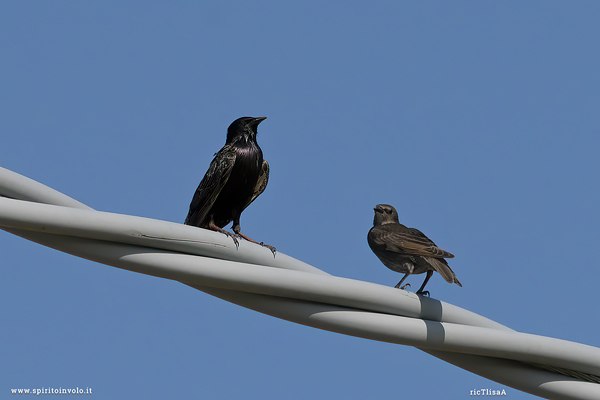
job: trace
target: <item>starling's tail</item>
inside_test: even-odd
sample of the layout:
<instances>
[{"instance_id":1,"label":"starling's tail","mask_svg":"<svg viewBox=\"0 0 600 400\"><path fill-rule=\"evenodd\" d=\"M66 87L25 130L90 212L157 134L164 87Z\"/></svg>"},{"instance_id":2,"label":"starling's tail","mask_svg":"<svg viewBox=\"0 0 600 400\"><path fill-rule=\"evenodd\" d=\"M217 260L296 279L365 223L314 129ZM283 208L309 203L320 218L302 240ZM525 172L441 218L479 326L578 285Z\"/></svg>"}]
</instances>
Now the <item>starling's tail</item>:
<instances>
[{"instance_id":1,"label":"starling's tail","mask_svg":"<svg viewBox=\"0 0 600 400\"><path fill-rule=\"evenodd\" d=\"M449 283L454 283L461 287L462 285L457 278L453 270L452 270L444 259L438 259L430 257L424 257L429 264Z\"/></svg>"}]
</instances>

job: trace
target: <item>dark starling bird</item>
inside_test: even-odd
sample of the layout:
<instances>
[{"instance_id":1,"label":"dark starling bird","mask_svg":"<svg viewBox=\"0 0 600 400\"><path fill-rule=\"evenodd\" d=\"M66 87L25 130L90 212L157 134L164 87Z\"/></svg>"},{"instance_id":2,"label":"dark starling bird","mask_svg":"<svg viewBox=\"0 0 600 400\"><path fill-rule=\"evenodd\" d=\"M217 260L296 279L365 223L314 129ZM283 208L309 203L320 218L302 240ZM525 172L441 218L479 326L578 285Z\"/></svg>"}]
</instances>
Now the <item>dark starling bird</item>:
<instances>
[{"instance_id":1,"label":"dark starling bird","mask_svg":"<svg viewBox=\"0 0 600 400\"><path fill-rule=\"evenodd\" d=\"M462 286L444 258L454 258L452 254L437 247L436 244L415 228L409 228L399 223L398 213L392 205L380 204L375 207L374 225L370 230L367 237L368 243L372 250L385 266L394 271L406 274L395 287L399 288L403 281L411 274L427 273L425 280L416 294L430 294L423 290L435 270L448 282Z\"/></svg>"},{"instance_id":2,"label":"dark starling bird","mask_svg":"<svg viewBox=\"0 0 600 400\"><path fill-rule=\"evenodd\" d=\"M226 143L222 149L216 153L208 170L199 185L193 197L185 224L213 230L223 233L232 238L238 247L239 243L236 237L240 237L268 248L275 254L275 248L255 241L241 233L240 222L241 213L264 191L267 185L269 176L269 164L263 157L262 151L257 142L257 127L266 117L243 117L234 121L228 128ZM233 221L233 235L222 228Z\"/></svg>"}]
</instances>

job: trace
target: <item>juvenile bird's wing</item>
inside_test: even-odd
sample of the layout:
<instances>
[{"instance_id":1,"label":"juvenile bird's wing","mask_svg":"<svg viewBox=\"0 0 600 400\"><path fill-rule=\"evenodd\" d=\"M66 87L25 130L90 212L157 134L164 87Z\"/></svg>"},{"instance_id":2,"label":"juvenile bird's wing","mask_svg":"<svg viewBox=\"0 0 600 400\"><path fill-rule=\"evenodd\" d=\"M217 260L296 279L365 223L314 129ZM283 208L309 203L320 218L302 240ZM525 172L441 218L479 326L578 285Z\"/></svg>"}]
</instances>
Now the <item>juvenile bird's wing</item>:
<instances>
[{"instance_id":1,"label":"juvenile bird's wing","mask_svg":"<svg viewBox=\"0 0 600 400\"><path fill-rule=\"evenodd\" d=\"M245 206L244 209L250 205L258 196L264 192L268 183L270 169L269 164L266 160L263 160L262 167L261 171L256 184L253 191L252 196L249 201Z\"/></svg>"},{"instance_id":2,"label":"juvenile bird's wing","mask_svg":"<svg viewBox=\"0 0 600 400\"><path fill-rule=\"evenodd\" d=\"M441 258L453 258L454 255L437 247L434 242L429 239L421 232L414 228L408 228L401 224L387 224L372 228L369 234L371 240L376 246L389 251L405 254Z\"/></svg>"},{"instance_id":3,"label":"juvenile bird's wing","mask_svg":"<svg viewBox=\"0 0 600 400\"><path fill-rule=\"evenodd\" d=\"M185 221L186 225L200 226L205 222L205 218L228 179L235 163L236 154L231 146L226 145L217 153L212 161L208 170L199 185L192 199L188 215Z\"/></svg>"}]
</instances>

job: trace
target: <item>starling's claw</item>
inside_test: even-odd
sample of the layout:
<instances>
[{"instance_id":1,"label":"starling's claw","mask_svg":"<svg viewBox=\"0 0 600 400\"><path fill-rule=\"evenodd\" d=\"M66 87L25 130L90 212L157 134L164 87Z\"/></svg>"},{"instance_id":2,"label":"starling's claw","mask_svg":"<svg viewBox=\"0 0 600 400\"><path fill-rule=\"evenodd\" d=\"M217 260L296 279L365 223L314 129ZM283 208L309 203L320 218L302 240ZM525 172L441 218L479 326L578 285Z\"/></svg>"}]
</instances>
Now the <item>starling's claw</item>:
<instances>
[{"instance_id":1,"label":"starling's claw","mask_svg":"<svg viewBox=\"0 0 600 400\"><path fill-rule=\"evenodd\" d=\"M227 236L232 238L236 247L236 250L239 250L239 240L234 236L236 235L232 234L231 233L224 230L222 232Z\"/></svg>"},{"instance_id":2,"label":"starling's claw","mask_svg":"<svg viewBox=\"0 0 600 400\"><path fill-rule=\"evenodd\" d=\"M237 229L237 232L235 232L235 235L240 238L242 238L248 241L259 245L268 248L273 254L275 258L276 251L276 248L272 246L265 244L262 242L258 242L250 238Z\"/></svg>"},{"instance_id":3,"label":"starling's claw","mask_svg":"<svg viewBox=\"0 0 600 400\"><path fill-rule=\"evenodd\" d=\"M272 251L274 258L276 254L276 248L270 245L268 245L262 242L258 243L260 245L263 247L267 248Z\"/></svg>"},{"instance_id":4,"label":"starling's claw","mask_svg":"<svg viewBox=\"0 0 600 400\"><path fill-rule=\"evenodd\" d=\"M235 235L223 229L218 226L212 221L210 221L208 225L208 229L225 234L226 236L231 237L234 242L237 251L239 248L239 242Z\"/></svg>"},{"instance_id":5,"label":"starling's claw","mask_svg":"<svg viewBox=\"0 0 600 400\"><path fill-rule=\"evenodd\" d=\"M399 288L402 290L406 290L407 287L411 287L410 283L408 283Z\"/></svg>"},{"instance_id":6,"label":"starling's claw","mask_svg":"<svg viewBox=\"0 0 600 400\"><path fill-rule=\"evenodd\" d=\"M417 291L416 294L419 295L430 297L430 292L428 291Z\"/></svg>"}]
</instances>

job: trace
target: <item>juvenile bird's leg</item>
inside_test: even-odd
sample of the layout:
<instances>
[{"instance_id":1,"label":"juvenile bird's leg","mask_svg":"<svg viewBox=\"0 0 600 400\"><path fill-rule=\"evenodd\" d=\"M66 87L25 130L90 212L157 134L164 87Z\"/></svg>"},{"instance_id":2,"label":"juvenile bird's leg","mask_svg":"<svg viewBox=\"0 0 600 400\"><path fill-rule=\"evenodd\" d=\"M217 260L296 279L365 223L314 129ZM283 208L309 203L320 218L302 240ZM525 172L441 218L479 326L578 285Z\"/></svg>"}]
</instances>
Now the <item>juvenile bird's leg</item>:
<instances>
[{"instance_id":1,"label":"juvenile bird's leg","mask_svg":"<svg viewBox=\"0 0 600 400\"><path fill-rule=\"evenodd\" d=\"M428 270L427 273L427 275L423 283L419 289L416 293L417 294L425 295L429 296L430 295L429 291L423 291L424 288L427 283L433 274L433 272L432 270Z\"/></svg>"},{"instance_id":2,"label":"juvenile bird's leg","mask_svg":"<svg viewBox=\"0 0 600 400\"><path fill-rule=\"evenodd\" d=\"M236 246L236 249L239 249L239 242L237 238L232 234L216 225L211 217L208 227L211 230L225 234L227 236L232 238Z\"/></svg>"},{"instance_id":3,"label":"juvenile bird's leg","mask_svg":"<svg viewBox=\"0 0 600 400\"><path fill-rule=\"evenodd\" d=\"M406 285L401 288L400 287L400 286L403 282L410 274L410 272L408 273L406 273L399 283L396 286L395 284L395 288L398 288L403 289L407 286L411 286L408 284Z\"/></svg>"},{"instance_id":4,"label":"juvenile bird's leg","mask_svg":"<svg viewBox=\"0 0 600 400\"><path fill-rule=\"evenodd\" d=\"M276 252L276 248L272 246L265 244L262 242L258 242L250 238L241 232L241 228L238 221L238 223L236 223L234 221L233 230L237 236L241 237L246 240L250 242L254 243L267 248L273 253L274 257L275 257Z\"/></svg>"}]
</instances>

